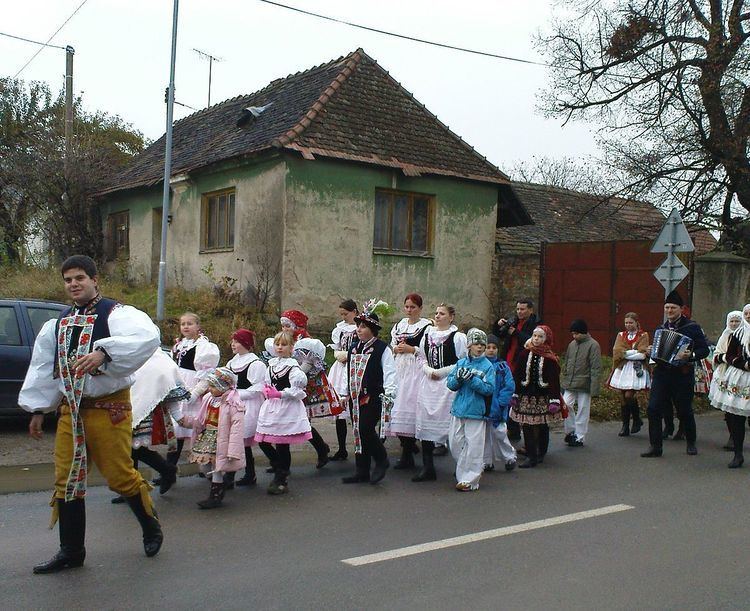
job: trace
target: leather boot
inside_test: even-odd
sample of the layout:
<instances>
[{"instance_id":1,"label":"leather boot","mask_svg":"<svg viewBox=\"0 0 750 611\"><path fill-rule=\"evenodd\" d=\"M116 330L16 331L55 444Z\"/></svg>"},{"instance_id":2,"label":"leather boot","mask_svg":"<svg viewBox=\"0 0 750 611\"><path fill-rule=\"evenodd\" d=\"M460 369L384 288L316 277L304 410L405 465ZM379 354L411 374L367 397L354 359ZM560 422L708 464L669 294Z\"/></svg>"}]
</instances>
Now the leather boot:
<instances>
[{"instance_id":1,"label":"leather boot","mask_svg":"<svg viewBox=\"0 0 750 611\"><path fill-rule=\"evenodd\" d=\"M224 494L224 482L211 482L210 487L209 496L203 500L196 503L202 509L211 509L219 507L222 505L222 501Z\"/></svg>"},{"instance_id":2,"label":"leather boot","mask_svg":"<svg viewBox=\"0 0 750 611\"><path fill-rule=\"evenodd\" d=\"M371 461L370 457L355 452L355 475L344 477L342 479L342 483L347 484L367 483L370 482L370 469Z\"/></svg>"},{"instance_id":3,"label":"leather boot","mask_svg":"<svg viewBox=\"0 0 750 611\"><path fill-rule=\"evenodd\" d=\"M401 457L396 462L393 468L396 470L403 470L415 468L414 454L414 447L416 444L416 439L406 437L402 437Z\"/></svg>"},{"instance_id":4,"label":"leather boot","mask_svg":"<svg viewBox=\"0 0 750 611\"><path fill-rule=\"evenodd\" d=\"M248 446L244 448L246 462L245 473L243 477L235 482L237 486L252 486L256 485L257 481L255 470L254 459L252 447Z\"/></svg>"},{"instance_id":5,"label":"leather boot","mask_svg":"<svg viewBox=\"0 0 750 611\"><path fill-rule=\"evenodd\" d=\"M630 419L630 406L629 402L621 405L621 415L622 427L617 436L624 437L630 435L630 429L629 425Z\"/></svg>"},{"instance_id":6,"label":"leather boot","mask_svg":"<svg viewBox=\"0 0 750 611\"><path fill-rule=\"evenodd\" d=\"M149 515L144 504L140 493L126 498L127 502L140 524L142 529L144 550L147 557L154 557L159 551L163 542L163 535L156 511L152 508L153 516Z\"/></svg>"},{"instance_id":7,"label":"leather boot","mask_svg":"<svg viewBox=\"0 0 750 611\"><path fill-rule=\"evenodd\" d=\"M85 549L84 545L85 535L85 503L83 499L78 499L68 502L58 498L57 503L59 519L59 529L60 549L51 559L33 567L33 573L38 574L54 573L70 568L82 567L85 557Z\"/></svg>"},{"instance_id":8,"label":"leather boot","mask_svg":"<svg viewBox=\"0 0 750 611\"><path fill-rule=\"evenodd\" d=\"M422 443L422 458L423 466L420 472L412 478L412 482L436 481L436 472L434 466L434 442L424 441Z\"/></svg>"},{"instance_id":9,"label":"leather boot","mask_svg":"<svg viewBox=\"0 0 750 611\"><path fill-rule=\"evenodd\" d=\"M643 425L643 421L640 416L640 409L637 398L633 397L630 402L630 405L633 423L631 429L631 434L635 434L640 431Z\"/></svg>"},{"instance_id":10,"label":"leather boot","mask_svg":"<svg viewBox=\"0 0 750 611\"><path fill-rule=\"evenodd\" d=\"M325 442L317 430L313 427L311 427L312 438L309 441L316 451L318 460L317 459L316 468L319 469L325 466L329 461L330 447Z\"/></svg>"},{"instance_id":11,"label":"leather boot","mask_svg":"<svg viewBox=\"0 0 750 611\"><path fill-rule=\"evenodd\" d=\"M224 474L223 479L224 486L223 489L224 491L229 490L233 490L235 486L235 482L236 472L232 471Z\"/></svg>"}]
</instances>

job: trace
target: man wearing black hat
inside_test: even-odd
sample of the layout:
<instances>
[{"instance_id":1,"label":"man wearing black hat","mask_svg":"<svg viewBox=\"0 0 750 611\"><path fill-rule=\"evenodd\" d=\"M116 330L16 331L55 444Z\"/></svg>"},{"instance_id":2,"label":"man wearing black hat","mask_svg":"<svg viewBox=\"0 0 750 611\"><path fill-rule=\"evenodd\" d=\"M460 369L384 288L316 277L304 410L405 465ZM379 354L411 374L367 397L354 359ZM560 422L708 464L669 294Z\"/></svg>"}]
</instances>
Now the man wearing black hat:
<instances>
[{"instance_id":1,"label":"man wearing black hat","mask_svg":"<svg viewBox=\"0 0 750 611\"><path fill-rule=\"evenodd\" d=\"M676 291L672 291L665 300L664 311L666 319L661 328L675 331L690 338L691 345L681 350L678 359L682 363L675 365L657 360L653 373L648 409L650 449L640 455L647 458L662 456L662 432L663 412L673 403L684 427L688 455L696 455L696 425L692 407L694 388L694 362L706 357L709 352L706 338L702 329L697 323L682 315L683 300Z\"/></svg>"},{"instance_id":2,"label":"man wearing black hat","mask_svg":"<svg viewBox=\"0 0 750 611\"><path fill-rule=\"evenodd\" d=\"M378 334L381 328L378 315L365 307L365 311L356 317L358 342L350 346L347 363L348 367L349 393L355 443L355 459L356 471L353 476L344 477L342 481L347 484L368 483L376 484L383 479L389 466L387 453L377 431L377 426L381 416L383 400L392 401L396 391L396 372L393 354L388 344L378 338ZM370 473L372 459L376 464Z\"/></svg>"}]
</instances>

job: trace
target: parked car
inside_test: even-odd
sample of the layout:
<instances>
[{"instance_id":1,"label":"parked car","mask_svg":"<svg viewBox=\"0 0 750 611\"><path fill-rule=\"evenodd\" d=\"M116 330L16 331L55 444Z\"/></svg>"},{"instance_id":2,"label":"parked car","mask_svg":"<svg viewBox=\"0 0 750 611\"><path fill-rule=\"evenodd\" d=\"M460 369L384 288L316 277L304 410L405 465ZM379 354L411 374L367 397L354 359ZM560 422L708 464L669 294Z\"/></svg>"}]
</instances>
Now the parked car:
<instances>
[{"instance_id":1,"label":"parked car","mask_svg":"<svg viewBox=\"0 0 750 611\"><path fill-rule=\"evenodd\" d=\"M61 303L46 301L19 299L0 299L0 416L17 416L25 413L18 405L18 396L29 365L35 339L45 322L51 319L59 317L60 313L69 306Z\"/></svg>"}]
</instances>

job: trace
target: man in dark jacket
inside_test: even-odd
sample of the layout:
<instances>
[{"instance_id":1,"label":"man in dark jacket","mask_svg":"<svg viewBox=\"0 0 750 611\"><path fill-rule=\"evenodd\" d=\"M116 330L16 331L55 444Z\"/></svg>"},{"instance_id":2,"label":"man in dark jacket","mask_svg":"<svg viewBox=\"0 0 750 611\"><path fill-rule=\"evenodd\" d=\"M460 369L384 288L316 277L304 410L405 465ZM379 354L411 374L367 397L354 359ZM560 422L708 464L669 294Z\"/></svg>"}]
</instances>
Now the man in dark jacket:
<instances>
[{"instance_id":1,"label":"man in dark jacket","mask_svg":"<svg viewBox=\"0 0 750 611\"><path fill-rule=\"evenodd\" d=\"M684 428L688 455L696 455L696 425L692 407L694 388L694 363L706 357L709 352L706 338L702 329L697 323L682 315L683 300L675 290L665 300L664 309L666 320L660 328L675 331L690 338L692 344L682 349L678 355L679 364L668 364L662 361L657 361L653 373L648 409L650 448L641 457L662 457L662 427L664 410L673 402Z\"/></svg>"},{"instance_id":2,"label":"man in dark jacket","mask_svg":"<svg viewBox=\"0 0 750 611\"><path fill-rule=\"evenodd\" d=\"M543 322L534 314L534 302L528 298L524 298L517 301L516 306L516 316L509 319L501 318L493 326L493 332L503 343L501 354L505 359L514 375L519 364L518 357L523 349L524 345L531 337L535 328ZM511 440L520 440L520 429L517 423L509 418L508 423L508 435Z\"/></svg>"}]
</instances>

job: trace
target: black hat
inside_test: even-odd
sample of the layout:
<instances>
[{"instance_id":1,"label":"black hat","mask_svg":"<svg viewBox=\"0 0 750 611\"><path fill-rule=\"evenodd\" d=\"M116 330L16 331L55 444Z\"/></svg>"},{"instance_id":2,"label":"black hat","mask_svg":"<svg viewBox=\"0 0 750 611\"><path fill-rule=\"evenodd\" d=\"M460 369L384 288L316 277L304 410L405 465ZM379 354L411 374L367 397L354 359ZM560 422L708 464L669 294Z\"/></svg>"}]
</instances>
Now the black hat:
<instances>
[{"instance_id":1,"label":"black hat","mask_svg":"<svg viewBox=\"0 0 750 611\"><path fill-rule=\"evenodd\" d=\"M576 319L572 321L569 330L573 332L584 334L588 334L588 327L586 322L582 319Z\"/></svg>"},{"instance_id":2,"label":"black hat","mask_svg":"<svg viewBox=\"0 0 750 611\"><path fill-rule=\"evenodd\" d=\"M487 339L487 344L493 344L497 346L499 346L500 345L499 338L496 336L492 334L488 334Z\"/></svg>"},{"instance_id":3,"label":"black hat","mask_svg":"<svg viewBox=\"0 0 750 611\"><path fill-rule=\"evenodd\" d=\"M354 318L355 322L359 324L361 323L367 326L376 334L383 328L379 322L379 317L374 313L369 313L363 312Z\"/></svg>"},{"instance_id":4,"label":"black hat","mask_svg":"<svg viewBox=\"0 0 750 611\"><path fill-rule=\"evenodd\" d=\"M666 298L664 304L671 304L676 305L680 307L684 306L684 302L679 293L674 289Z\"/></svg>"}]
</instances>

